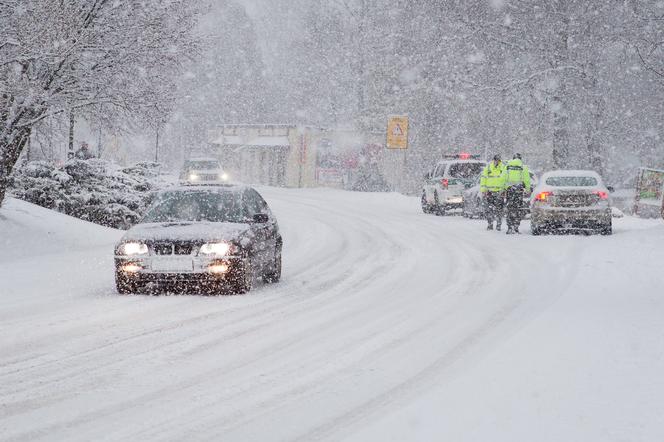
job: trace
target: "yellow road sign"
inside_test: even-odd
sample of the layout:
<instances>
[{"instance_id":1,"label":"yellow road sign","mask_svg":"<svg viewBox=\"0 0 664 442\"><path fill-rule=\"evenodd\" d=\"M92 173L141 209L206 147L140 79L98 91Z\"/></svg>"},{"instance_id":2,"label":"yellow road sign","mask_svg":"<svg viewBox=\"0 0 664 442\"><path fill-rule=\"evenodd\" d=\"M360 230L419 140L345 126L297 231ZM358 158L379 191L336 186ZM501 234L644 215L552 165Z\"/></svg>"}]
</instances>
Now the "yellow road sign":
<instances>
[{"instance_id":1,"label":"yellow road sign","mask_svg":"<svg viewBox=\"0 0 664 442\"><path fill-rule=\"evenodd\" d=\"M407 116L393 116L388 118L387 131L387 141L386 146L390 149L408 149L408 125L409 121Z\"/></svg>"}]
</instances>

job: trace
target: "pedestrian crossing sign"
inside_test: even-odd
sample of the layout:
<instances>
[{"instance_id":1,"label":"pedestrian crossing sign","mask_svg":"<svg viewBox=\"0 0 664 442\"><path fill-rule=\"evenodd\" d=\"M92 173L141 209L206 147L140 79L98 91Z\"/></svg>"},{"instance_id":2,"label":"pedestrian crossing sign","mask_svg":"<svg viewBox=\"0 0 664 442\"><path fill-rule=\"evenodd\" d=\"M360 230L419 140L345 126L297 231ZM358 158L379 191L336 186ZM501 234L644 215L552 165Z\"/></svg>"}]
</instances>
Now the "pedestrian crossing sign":
<instances>
[{"instance_id":1,"label":"pedestrian crossing sign","mask_svg":"<svg viewBox=\"0 0 664 442\"><path fill-rule=\"evenodd\" d=\"M408 149L408 126L409 122L407 116L392 116L388 118L387 131L387 140L386 147L389 149Z\"/></svg>"}]
</instances>

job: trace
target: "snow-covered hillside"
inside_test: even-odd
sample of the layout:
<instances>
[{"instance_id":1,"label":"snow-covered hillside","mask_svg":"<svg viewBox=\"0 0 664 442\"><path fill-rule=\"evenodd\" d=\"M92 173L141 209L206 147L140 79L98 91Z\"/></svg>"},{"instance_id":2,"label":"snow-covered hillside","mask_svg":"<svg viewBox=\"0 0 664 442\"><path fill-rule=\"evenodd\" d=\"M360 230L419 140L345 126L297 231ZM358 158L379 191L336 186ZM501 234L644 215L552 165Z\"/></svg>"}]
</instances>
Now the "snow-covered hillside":
<instances>
[{"instance_id":1,"label":"snow-covered hillside","mask_svg":"<svg viewBox=\"0 0 664 442\"><path fill-rule=\"evenodd\" d=\"M10 198L0 212L0 440L222 440L226 441L323 440L513 441L518 440L664 441L664 337L661 324L664 311L662 264L664 260L664 224L659 220L616 219L614 236L529 236L511 236L485 231L483 222L421 214L418 199L394 194L367 194L325 190L260 189L278 217L284 238L284 277L280 284L259 286L246 296L118 296L113 285L112 246L122 234Z\"/></svg>"}]
</instances>

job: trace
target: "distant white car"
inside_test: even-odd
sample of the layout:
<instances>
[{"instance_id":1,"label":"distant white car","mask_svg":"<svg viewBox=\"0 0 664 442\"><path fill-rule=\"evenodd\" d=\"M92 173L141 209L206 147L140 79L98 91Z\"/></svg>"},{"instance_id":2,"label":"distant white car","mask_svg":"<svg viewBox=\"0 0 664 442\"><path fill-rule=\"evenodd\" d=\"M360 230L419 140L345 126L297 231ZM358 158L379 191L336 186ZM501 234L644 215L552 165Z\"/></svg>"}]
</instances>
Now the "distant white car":
<instances>
[{"instance_id":1,"label":"distant white car","mask_svg":"<svg viewBox=\"0 0 664 442\"><path fill-rule=\"evenodd\" d=\"M438 162L430 171L425 174L421 198L421 205L424 213L432 213L443 215L449 209L461 209L463 205L463 191L472 186L486 165L486 162L478 160L467 154L462 154L454 159Z\"/></svg>"},{"instance_id":2,"label":"distant white car","mask_svg":"<svg viewBox=\"0 0 664 442\"><path fill-rule=\"evenodd\" d=\"M223 169L219 161L214 158L192 158L185 161L180 176L180 181L184 184L204 184L225 183L229 181L230 177Z\"/></svg>"},{"instance_id":3,"label":"distant white car","mask_svg":"<svg viewBox=\"0 0 664 442\"><path fill-rule=\"evenodd\" d=\"M533 193L531 199L531 231L533 235L538 235L558 229L580 229L597 231L603 235L610 235L612 231L612 213L609 195L609 190L604 184L600 176L595 171L581 170L557 170L544 173Z\"/></svg>"}]
</instances>

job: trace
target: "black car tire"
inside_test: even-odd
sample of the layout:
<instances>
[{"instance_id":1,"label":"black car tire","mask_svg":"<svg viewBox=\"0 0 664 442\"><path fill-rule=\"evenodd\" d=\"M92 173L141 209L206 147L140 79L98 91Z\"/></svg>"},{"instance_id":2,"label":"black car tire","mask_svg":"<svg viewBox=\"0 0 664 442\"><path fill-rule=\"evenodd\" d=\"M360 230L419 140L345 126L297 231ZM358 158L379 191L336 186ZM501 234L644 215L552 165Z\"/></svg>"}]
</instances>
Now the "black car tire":
<instances>
[{"instance_id":1,"label":"black car tire","mask_svg":"<svg viewBox=\"0 0 664 442\"><path fill-rule=\"evenodd\" d=\"M468 204L465 199L462 208L462 216L465 218L469 219L473 219L473 211L469 209Z\"/></svg>"},{"instance_id":2,"label":"black car tire","mask_svg":"<svg viewBox=\"0 0 664 442\"><path fill-rule=\"evenodd\" d=\"M136 294L138 289L136 282L127 280L127 278L116 272L115 279L116 285L116 289L118 294L125 295Z\"/></svg>"},{"instance_id":3,"label":"black car tire","mask_svg":"<svg viewBox=\"0 0 664 442\"><path fill-rule=\"evenodd\" d=\"M280 281L282 270L282 260L281 251L278 251L277 255L274 260L273 266L272 267L272 271L263 275L263 281L266 283L276 283Z\"/></svg>"},{"instance_id":4,"label":"black car tire","mask_svg":"<svg viewBox=\"0 0 664 442\"><path fill-rule=\"evenodd\" d=\"M603 226L599 231L601 235L606 235L604 236L612 235L612 223L610 220L609 223Z\"/></svg>"},{"instance_id":5,"label":"black car tire","mask_svg":"<svg viewBox=\"0 0 664 442\"><path fill-rule=\"evenodd\" d=\"M531 234L535 236L537 236L541 235L542 232L541 227L533 222L531 222Z\"/></svg>"},{"instance_id":6,"label":"black car tire","mask_svg":"<svg viewBox=\"0 0 664 442\"><path fill-rule=\"evenodd\" d=\"M425 194L423 192L421 199L421 205L423 213L428 214L432 213L432 211L431 206L427 203Z\"/></svg>"},{"instance_id":7,"label":"black car tire","mask_svg":"<svg viewBox=\"0 0 664 442\"><path fill-rule=\"evenodd\" d=\"M445 214L445 208L444 206L440 204L437 192L435 192L434 195L434 209L433 209L436 215L440 216L444 216Z\"/></svg>"},{"instance_id":8,"label":"black car tire","mask_svg":"<svg viewBox=\"0 0 664 442\"><path fill-rule=\"evenodd\" d=\"M250 291L252 287L253 283L253 269L250 261L246 260L233 274L231 280L231 287L232 291L236 294L244 294Z\"/></svg>"},{"instance_id":9,"label":"black car tire","mask_svg":"<svg viewBox=\"0 0 664 442\"><path fill-rule=\"evenodd\" d=\"M476 211L474 214L478 219L482 219L486 216L484 216L483 205L483 201L478 197L476 201Z\"/></svg>"}]
</instances>

